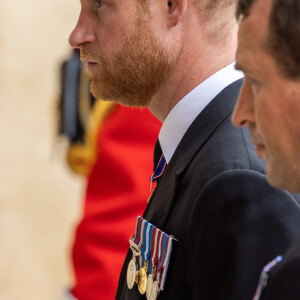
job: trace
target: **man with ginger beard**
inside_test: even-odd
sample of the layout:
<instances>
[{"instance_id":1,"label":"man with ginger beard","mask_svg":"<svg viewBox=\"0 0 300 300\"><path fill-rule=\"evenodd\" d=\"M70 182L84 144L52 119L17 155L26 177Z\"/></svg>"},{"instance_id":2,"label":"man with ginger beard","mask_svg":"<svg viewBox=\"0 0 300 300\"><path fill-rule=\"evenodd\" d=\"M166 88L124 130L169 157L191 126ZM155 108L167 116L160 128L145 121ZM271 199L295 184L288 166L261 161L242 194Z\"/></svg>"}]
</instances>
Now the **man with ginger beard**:
<instances>
[{"instance_id":1,"label":"man with ginger beard","mask_svg":"<svg viewBox=\"0 0 300 300\"><path fill-rule=\"evenodd\" d=\"M270 184L278 188L284 188L292 192L300 193L300 64L300 2L296 0L238 0L237 17L240 21L238 49L236 56L236 67L244 71L245 79L241 93L232 118L234 125L241 127L247 125L250 130L251 139L256 146L256 154L266 161L266 175ZM300 299L300 240L297 239L284 256L282 262L280 257L267 266L263 273L254 299L269 299L275 300L280 299L289 300Z\"/></svg>"},{"instance_id":2,"label":"man with ginger beard","mask_svg":"<svg viewBox=\"0 0 300 300\"><path fill-rule=\"evenodd\" d=\"M157 254L151 250L150 257L138 255L133 269L129 268L129 281L126 277L127 267L131 266L133 253L129 249L120 277L116 299L145 299L145 292L148 299L239 299L250 299L254 293L261 268L278 253L286 249L296 234L300 221L300 207L291 194L269 187L264 174L264 163L256 157L247 129L234 128L231 123L231 114L242 84L241 73L234 70L233 65L236 47L235 0L160 0L156 1L142 0L108 0L102 1L82 0L79 20L70 37L70 44L81 51L81 59L87 63L88 72L92 79L91 89L96 97L132 106L147 106L156 117L163 122L154 154L156 172L158 167L160 176L142 217L162 232L174 237L174 243L169 263L165 265L164 254L167 250L164 243L159 244ZM149 278L153 276L160 289L144 289L140 287L148 280L137 277L138 286L130 281L137 270L137 259ZM142 255L146 244L150 241L146 239L146 243L140 243ZM137 233L145 229L137 223ZM147 270L147 265L152 263L154 268Z\"/></svg>"}]
</instances>

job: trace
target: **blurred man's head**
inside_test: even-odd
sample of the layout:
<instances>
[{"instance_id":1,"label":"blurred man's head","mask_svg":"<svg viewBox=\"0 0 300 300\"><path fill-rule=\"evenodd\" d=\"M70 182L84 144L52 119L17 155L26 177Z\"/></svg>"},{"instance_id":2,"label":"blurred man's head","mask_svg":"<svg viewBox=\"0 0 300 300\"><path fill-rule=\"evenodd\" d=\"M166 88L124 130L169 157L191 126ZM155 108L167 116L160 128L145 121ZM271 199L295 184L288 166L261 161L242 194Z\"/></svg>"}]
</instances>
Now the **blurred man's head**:
<instances>
[{"instance_id":1,"label":"blurred man's head","mask_svg":"<svg viewBox=\"0 0 300 300\"><path fill-rule=\"evenodd\" d=\"M92 79L92 92L98 98L106 100L115 100L120 103L130 105L147 106L154 95L166 86L170 86L169 78L172 77L171 85L178 87L183 78L189 83L188 79L193 70L193 65L197 65L199 46L209 41L217 45L221 52L212 53L213 57L209 62L205 59L207 66L219 61L221 56L229 56L226 50L229 46L235 49L235 44L231 42L223 43L236 24L234 16L235 10L235 0L161 0L154 1L146 0L111 0L105 1L81 0L81 11L78 22L71 35L69 41L73 47L80 49L82 60L87 63L87 70ZM222 67L226 65L226 62L222 62Z\"/></svg>"},{"instance_id":2,"label":"blurred man's head","mask_svg":"<svg viewBox=\"0 0 300 300\"><path fill-rule=\"evenodd\" d=\"M233 123L237 126L249 126L252 141L256 146L257 155L265 160L267 165L266 171L269 182L279 188L286 188L295 192L300 192L300 57L300 0L238 0L237 16L240 23L238 39L238 48L236 56L236 67L245 72L245 80L233 117Z\"/></svg>"}]
</instances>

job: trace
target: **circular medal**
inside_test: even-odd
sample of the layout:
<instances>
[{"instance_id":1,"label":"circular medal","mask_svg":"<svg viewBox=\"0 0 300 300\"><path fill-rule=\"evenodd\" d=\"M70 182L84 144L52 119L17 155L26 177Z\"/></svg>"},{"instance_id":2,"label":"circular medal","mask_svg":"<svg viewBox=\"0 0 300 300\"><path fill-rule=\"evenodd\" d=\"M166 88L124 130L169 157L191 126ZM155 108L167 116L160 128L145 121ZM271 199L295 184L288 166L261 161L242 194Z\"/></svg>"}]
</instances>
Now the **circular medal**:
<instances>
[{"instance_id":1,"label":"circular medal","mask_svg":"<svg viewBox=\"0 0 300 300\"><path fill-rule=\"evenodd\" d=\"M154 275L150 274L147 279L146 294L146 296L147 300L150 300L151 298L151 294L153 282L153 276Z\"/></svg>"},{"instance_id":2,"label":"circular medal","mask_svg":"<svg viewBox=\"0 0 300 300\"><path fill-rule=\"evenodd\" d=\"M127 285L129 289L132 289L134 285L136 277L136 264L134 259L131 259L131 260L128 266L127 271Z\"/></svg>"},{"instance_id":3,"label":"circular medal","mask_svg":"<svg viewBox=\"0 0 300 300\"><path fill-rule=\"evenodd\" d=\"M147 274L145 269L143 268L141 268L138 273L138 289L141 295L145 294L146 290L147 282Z\"/></svg>"},{"instance_id":4,"label":"circular medal","mask_svg":"<svg viewBox=\"0 0 300 300\"><path fill-rule=\"evenodd\" d=\"M155 281L152 286L150 299L152 300L156 300L159 292L158 282L156 281Z\"/></svg>"}]
</instances>

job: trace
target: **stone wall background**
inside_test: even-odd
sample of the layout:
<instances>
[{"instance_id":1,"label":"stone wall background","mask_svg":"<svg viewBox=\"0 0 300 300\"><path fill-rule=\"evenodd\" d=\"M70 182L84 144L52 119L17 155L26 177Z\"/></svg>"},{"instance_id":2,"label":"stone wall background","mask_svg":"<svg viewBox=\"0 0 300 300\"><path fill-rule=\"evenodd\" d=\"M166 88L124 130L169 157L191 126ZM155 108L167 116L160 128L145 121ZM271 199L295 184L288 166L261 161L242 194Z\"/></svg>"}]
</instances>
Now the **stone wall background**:
<instances>
[{"instance_id":1,"label":"stone wall background","mask_svg":"<svg viewBox=\"0 0 300 300\"><path fill-rule=\"evenodd\" d=\"M55 136L55 101L58 89L58 64L71 52L66 39L76 22L80 5L78 0L62 0L40 1L24 0L20 2L1 0L0 5L0 300L58 300L62 288L70 285L72 281L69 258L69 249L76 220L80 215L84 184L84 180L70 172L64 160L64 147L57 147Z\"/></svg>"}]
</instances>

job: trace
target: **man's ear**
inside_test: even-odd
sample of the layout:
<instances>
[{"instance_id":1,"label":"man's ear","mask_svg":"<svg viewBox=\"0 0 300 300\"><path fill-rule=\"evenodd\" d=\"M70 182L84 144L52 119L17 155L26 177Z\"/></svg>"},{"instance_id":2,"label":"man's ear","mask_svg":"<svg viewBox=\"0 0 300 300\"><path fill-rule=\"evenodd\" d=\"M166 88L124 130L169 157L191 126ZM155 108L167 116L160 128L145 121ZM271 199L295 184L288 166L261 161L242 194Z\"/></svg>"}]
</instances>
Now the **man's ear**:
<instances>
[{"instance_id":1,"label":"man's ear","mask_svg":"<svg viewBox=\"0 0 300 300\"><path fill-rule=\"evenodd\" d=\"M186 10L187 4L187 0L165 0L167 4L167 11L168 25L171 27L178 25Z\"/></svg>"}]
</instances>

